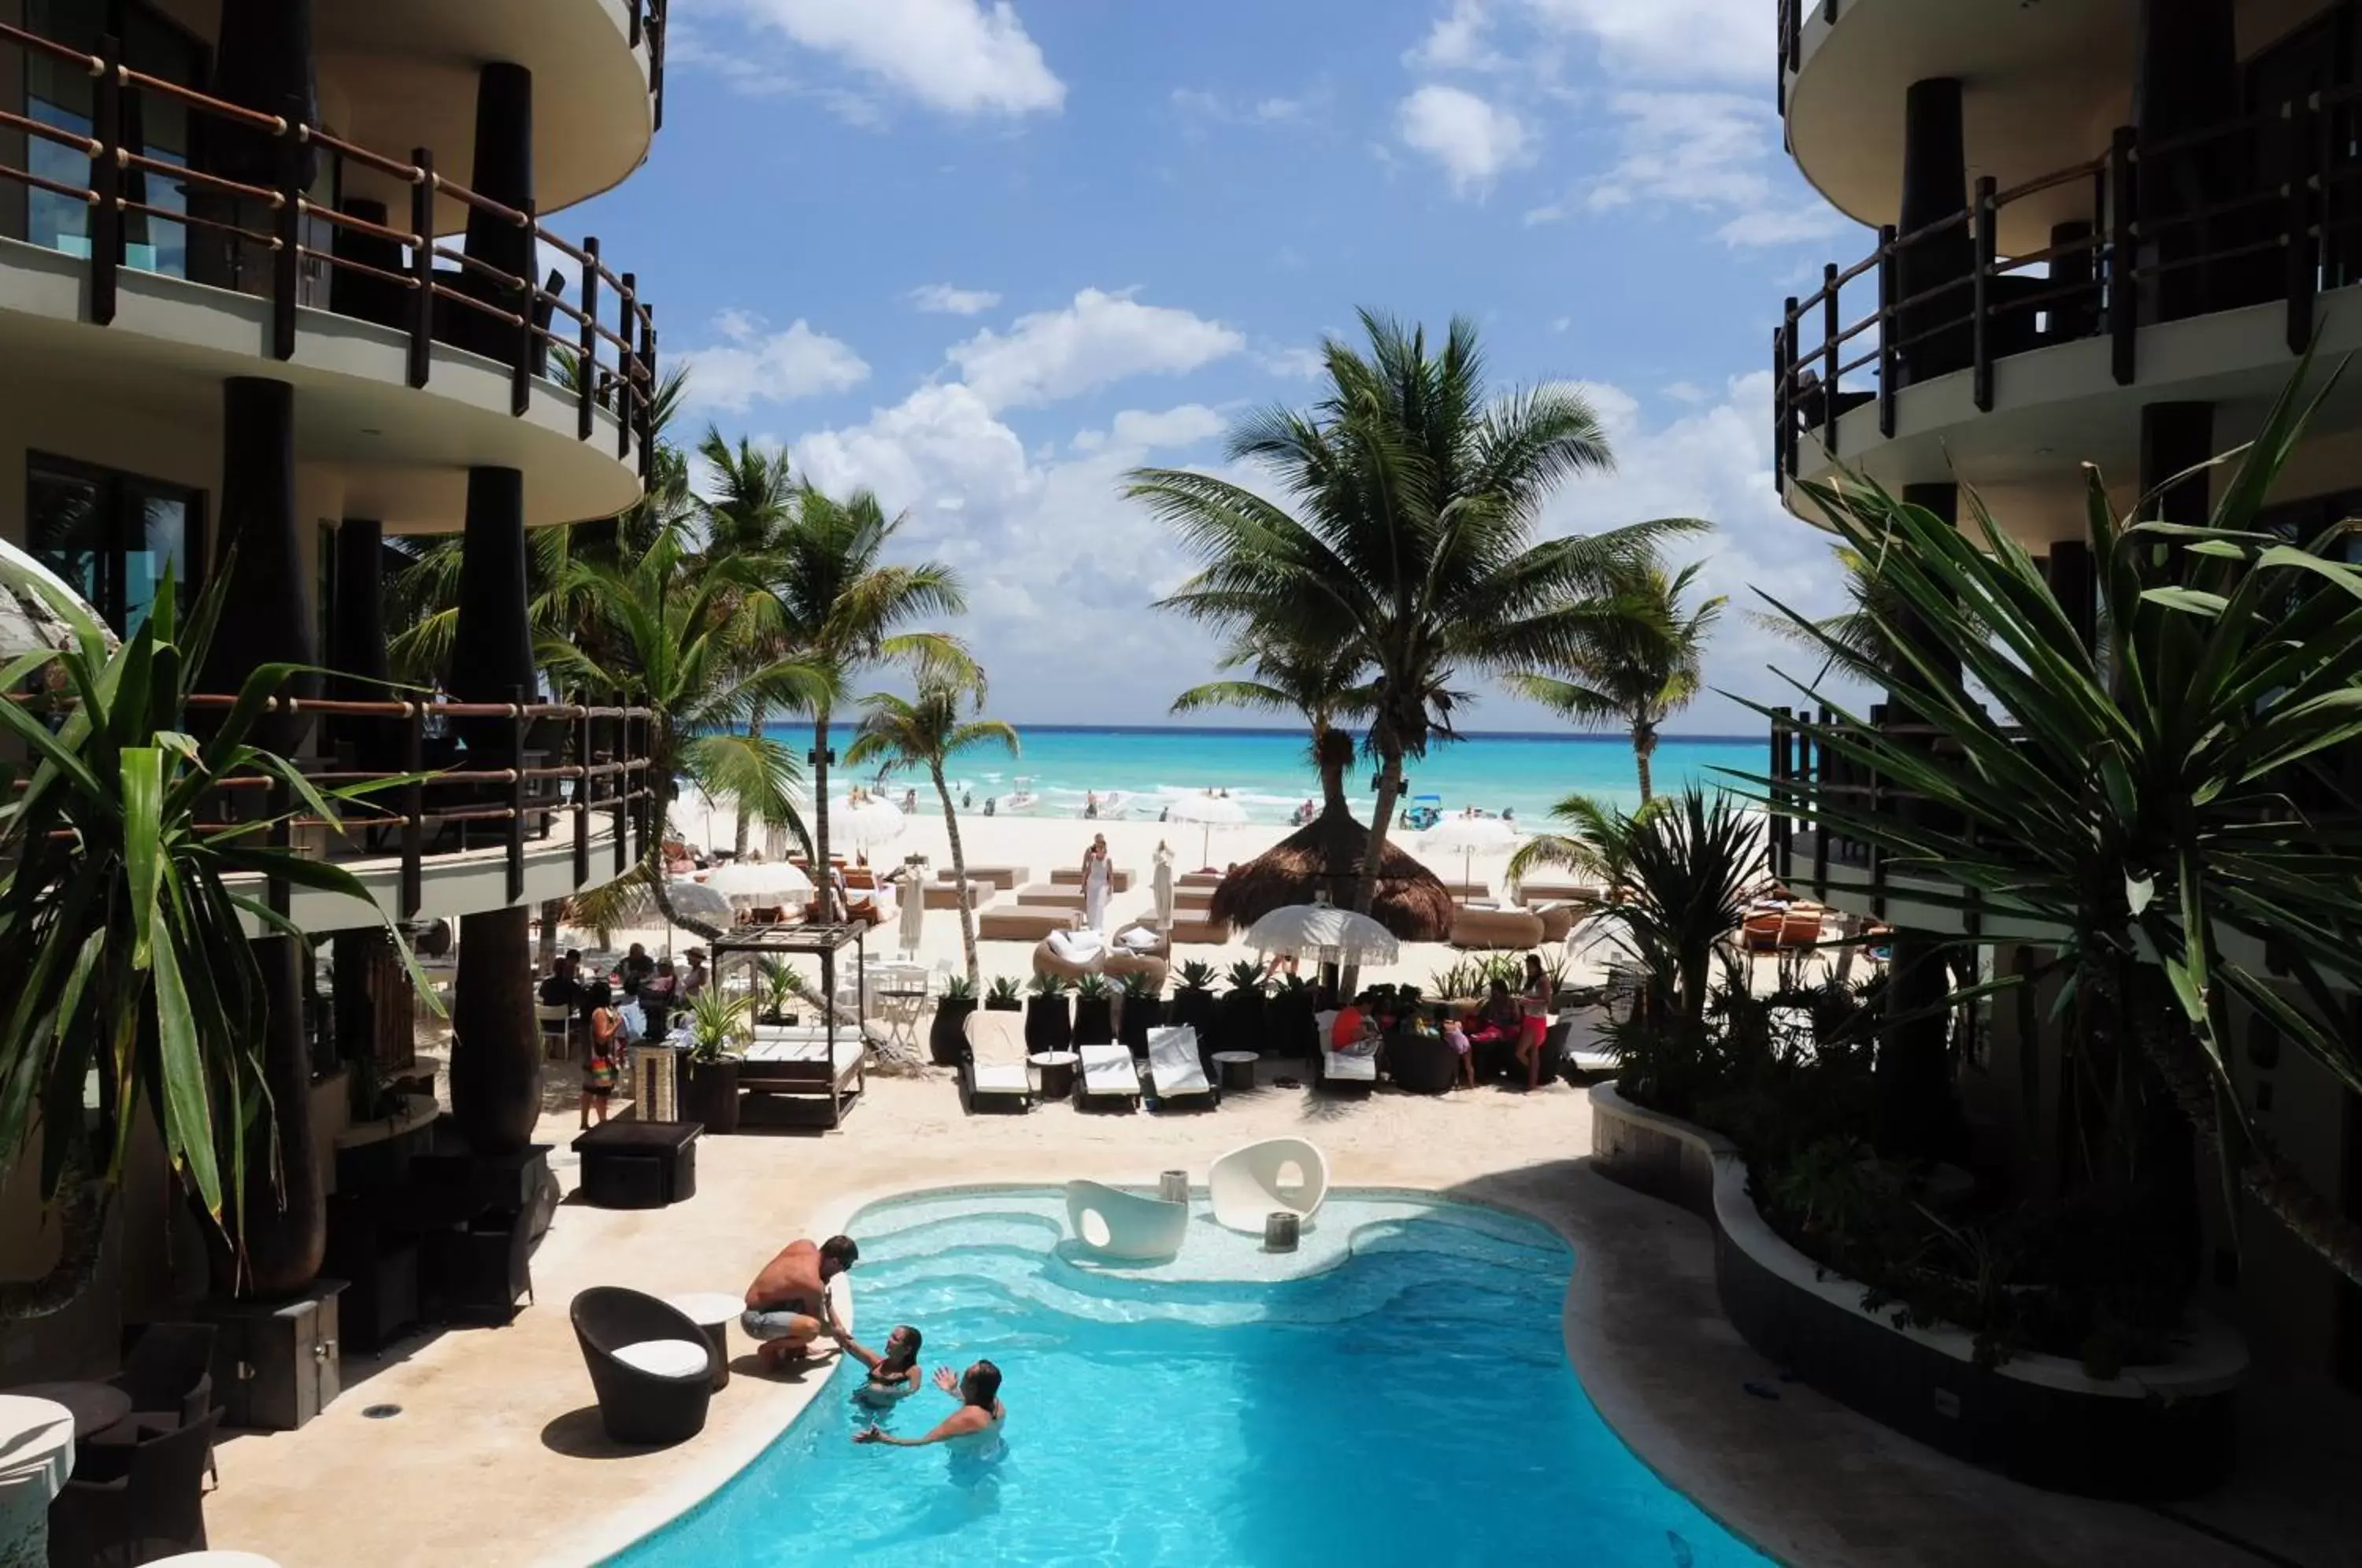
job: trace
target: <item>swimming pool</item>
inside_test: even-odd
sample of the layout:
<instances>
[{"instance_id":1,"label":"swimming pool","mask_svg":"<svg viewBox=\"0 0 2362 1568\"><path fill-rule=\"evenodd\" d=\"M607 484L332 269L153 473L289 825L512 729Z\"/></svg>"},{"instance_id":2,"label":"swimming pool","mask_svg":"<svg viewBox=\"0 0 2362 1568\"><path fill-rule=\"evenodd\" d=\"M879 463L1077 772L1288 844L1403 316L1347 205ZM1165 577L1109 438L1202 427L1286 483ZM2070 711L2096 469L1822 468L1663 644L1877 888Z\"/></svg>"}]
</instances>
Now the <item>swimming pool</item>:
<instances>
[{"instance_id":1,"label":"swimming pool","mask_svg":"<svg viewBox=\"0 0 2362 1568\"><path fill-rule=\"evenodd\" d=\"M610 1568L811 1568L815 1563L1249 1565L1569 1563L1711 1568L1767 1562L1643 1466L1595 1412L1566 1361L1560 1313L1573 1258L1562 1239L1538 1224L1488 1209L1385 1192L1332 1197L1294 1254L1265 1254L1260 1240L1216 1227L1199 1197L1181 1256L1155 1267L1104 1268L1073 1257L1060 1192L1033 1188L938 1193L872 1207L855 1223L859 1331L874 1348L897 1321L921 1329L927 1365L991 1358L1004 1372L1005 1443L990 1457L853 1444L871 1413L852 1401L860 1369L847 1364L774 1445L702 1504L608 1562ZM896 1434L922 1435L954 1407L929 1386L886 1419Z\"/></svg>"}]
</instances>

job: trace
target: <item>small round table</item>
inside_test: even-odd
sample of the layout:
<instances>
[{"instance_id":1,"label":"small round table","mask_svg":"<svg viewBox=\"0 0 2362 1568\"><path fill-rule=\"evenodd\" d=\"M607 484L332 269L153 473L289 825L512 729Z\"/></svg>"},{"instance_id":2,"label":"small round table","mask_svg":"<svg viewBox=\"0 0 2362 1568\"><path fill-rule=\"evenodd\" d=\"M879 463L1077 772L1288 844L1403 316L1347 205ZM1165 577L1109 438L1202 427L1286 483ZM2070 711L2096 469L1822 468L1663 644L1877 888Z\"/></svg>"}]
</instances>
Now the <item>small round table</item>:
<instances>
[{"instance_id":1,"label":"small round table","mask_svg":"<svg viewBox=\"0 0 2362 1568\"><path fill-rule=\"evenodd\" d=\"M1216 1065L1220 1077L1220 1087L1226 1090L1253 1090L1256 1086L1256 1065L1259 1060L1259 1053L1236 1051L1220 1051L1212 1054L1211 1060Z\"/></svg>"},{"instance_id":2,"label":"small round table","mask_svg":"<svg viewBox=\"0 0 2362 1568\"><path fill-rule=\"evenodd\" d=\"M75 1440L86 1439L116 1424L133 1413L131 1396L109 1384L81 1381L51 1381L11 1386L0 1392L50 1401L64 1407L73 1417Z\"/></svg>"},{"instance_id":3,"label":"small round table","mask_svg":"<svg viewBox=\"0 0 2362 1568\"><path fill-rule=\"evenodd\" d=\"M1041 1096L1047 1100L1069 1098L1074 1093L1076 1070L1079 1060L1078 1053L1067 1051L1054 1051L1031 1055L1028 1060L1039 1077Z\"/></svg>"},{"instance_id":4,"label":"small round table","mask_svg":"<svg viewBox=\"0 0 2362 1568\"><path fill-rule=\"evenodd\" d=\"M667 1303L696 1322L711 1351L712 1386L716 1391L725 1387L729 1380L727 1340L728 1326L738 1320L746 1308L742 1297L718 1292L698 1292L671 1297Z\"/></svg>"}]
</instances>

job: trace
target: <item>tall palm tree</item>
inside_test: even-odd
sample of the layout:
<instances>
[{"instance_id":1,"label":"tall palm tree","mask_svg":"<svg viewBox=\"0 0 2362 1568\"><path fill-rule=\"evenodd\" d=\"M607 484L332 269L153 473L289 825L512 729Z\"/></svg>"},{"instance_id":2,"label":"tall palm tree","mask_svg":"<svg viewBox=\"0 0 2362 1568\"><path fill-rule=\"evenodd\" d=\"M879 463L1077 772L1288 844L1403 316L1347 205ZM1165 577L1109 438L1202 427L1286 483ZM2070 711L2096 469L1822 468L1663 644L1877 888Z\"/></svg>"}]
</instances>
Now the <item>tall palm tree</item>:
<instances>
[{"instance_id":1,"label":"tall palm tree","mask_svg":"<svg viewBox=\"0 0 2362 1568\"><path fill-rule=\"evenodd\" d=\"M1328 394L1309 414L1277 408L1250 418L1231 433L1230 457L1270 469L1283 491L1279 501L1213 476L1172 469L1134 469L1127 491L1171 527L1201 569L1163 605L1251 637L1355 657L1371 670L1372 707L1366 745L1380 764L1375 820L1352 907L1368 911L1407 760L1453 735L1454 682L1463 668L1503 670L1552 663L1571 653L1600 611L1596 597L1615 575L1640 564L1660 537L1702 525L1682 519L1634 525L1599 535L1533 541L1540 507L1566 479L1612 468L1610 443L1585 399L1568 387L1548 386L1490 394L1473 323L1454 319L1439 351L1430 353L1425 332L1363 310L1366 353L1332 339L1324 346Z\"/></svg>"},{"instance_id":2,"label":"tall palm tree","mask_svg":"<svg viewBox=\"0 0 2362 1568\"><path fill-rule=\"evenodd\" d=\"M1620 722L1629 733L1643 805L1652 799L1651 761L1662 723L1693 701L1702 689L1702 660L1706 642L1727 600L1716 595L1685 611L1681 602L1701 568L1694 562L1670 577L1653 561L1617 582L1613 613L1584 630L1572 653L1549 672L1520 671L1508 676L1509 687L1579 726Z\"/></svg>"},{"instance_id":3,"label":"tall palm tree","mask_svg":"<svg viewBox=\"0 0 2362 1568\"><path fill-rule=\"evenodd\" d=\"M1298 714L1308 722L1315 748L1330 729L1365 718L1373 706L1375 690L1367 678L1367 660L1352 646L1321 647L1308 645L1264 642L1251 636L1241 639L1221 659L1217 668L1226 671L1251 668L1251 677L1220 679L1190 688L1175 699L1170 711L1176 714L1226 708Z\"/></svg>"},{"instance_id":4,"label":"tall palm tree","mask_svg":"<svg viewBox=\"0 0 2362 1568\"><path fill-rule=\"evenodd\" d=\"M707 471L712 492L699 497L695 503L705 528L704 555L718 563L764 556L778 550L794 519L795 491L786 453L765 450L742 436L734 448L715 425L709 425L697 450ZM734 849L742 859L748 849L752 812L737 812ZM758 701L747 715L746 734L758 737L768 715ZM758 654L778 658L789 651L775 639Z\"/></svg>"},{"instance_id":5,"label":"tall palm tree","mask_svg":"<svg viewBox=\"0 0 2362 1568\"><path fill-rule=\"evenodd\" d=\"M1020 739L1014 728L1004 722L981 717L961 718L962 704L972 701L979 711L984 697L981 682L966 689L940 679L922 680L913 699L878 692L865 699L865 715L844 761L852 767L875 760L892 766L925 768L938 796L946 823L967 978L973 988L980 983L974 911L968 900L964 848L946 774L948 761L960 753L983 745L1003 745L1012 757L1020 754Z\"/></svg>"},{"instance_id":6,"label":"tall palm tree","mask_svg":"<svg viewBox=\"0 0 2362 1568\"><path fill-rule=\"evenodd\" d=\"M956 574L943 563L884 564L879 558L905 520L886 515L874 493L864 489L839 502L807 482L795 491L794 518L772 551L745 562L760 584L746 604L758 635L794 651L795 663L811 677L795 706L813 718L812 776L814 879L832 919L840 911L829 876L828 794L830 719L857 676L881 663L902 663L917 668L922 679L973 685L978 674L965 644L948 633L911 628L920 619L964 613L965 596Z\"/></svg>"}]
</instances>

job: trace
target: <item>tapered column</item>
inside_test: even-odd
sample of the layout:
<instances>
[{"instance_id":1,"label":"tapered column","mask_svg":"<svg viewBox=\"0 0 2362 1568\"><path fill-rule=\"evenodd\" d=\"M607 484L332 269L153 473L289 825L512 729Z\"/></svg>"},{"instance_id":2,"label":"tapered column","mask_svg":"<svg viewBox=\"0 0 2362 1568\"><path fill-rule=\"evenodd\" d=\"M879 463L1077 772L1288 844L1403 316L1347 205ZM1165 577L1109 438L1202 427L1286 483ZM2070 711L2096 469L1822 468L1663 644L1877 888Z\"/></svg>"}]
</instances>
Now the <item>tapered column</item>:
<instances>
[{"instance_id":1,"label":"tapered column","mask_svg":"<svg viewBox=\"0 0 2362 1568\"><path fill-rule=\"evenodd\" d=\"M259 114L318 124L312 27L312 0L221 0L219 27L214 52L213 95ZM281 179L281 140L269 128L208 118L200 154L206 171L244 183L275 190ZM191 277L200 282L251 291L270 286L270 251L259 243L201 225L192 225L187 237ZM269 210L258 202L193 184L188 199L192 214L261 232L270 228ZM300 154L302 181L308 189L317 168L316 150L307 146Z\"/></svg>"},{"instance_id":2,"label":"tapered column","mask_svg":"<svg viewBox=\"0 0 2362 1568\"><path fill-rule=\"evenodd\" d=\"M1901 498L1908 504L1921 507L1958 527L1959 520L1959 495L1957 484L1944 483L1904 484ZM1960 678L1957 659L1933 647L1923 621L1905 611L1899 628L1902 635L1912 642L1925 657L1935 661L1947 683L1957 686ZM1889 694L1897 717L1903 719L1905 703Z\"/></svg>"},{"instance_id":3,"label":"tapered column","mask_svg":"<svg viewBox=\"0 0 2362 1568\"><path fill-rule=\"evenodd\" d=\"M2253 177L2253 149L2241 138L2221 138L2158 152L2148 149L2230 121L2242 114L2244 94L2233 0L2144 0L2140 13L2134 101L2135 129L2143 149L2136 184L2136 209L2143 234L2142 265L2153 267L2235 248L2250 221L2241 216L2184 224L2173 219L2200 213L2237 194L2241 184ZM2268 296L2275 256L2173 267L2145 281L2143 320L2165 322Z\"/></svg>"},{"instance_id":4,"label":"tapered column","mask_svg":"<svg viewBox=\"0 0 2362 1568\"><path fill-rule=\"evenodd\" d=\"M387 683L390 674L383 598L383 550L381 524L374 520L348 518L341 523L336 534L328 665L338 675L328 683L331 696L346 701L385 701L395 698ZM329 721L331 736L365 769L390 770L399 752L398 730L383 719L334 718Z\"/></svg>"},{"instance_id":5,"label":"tapered column","mask_svg":"<svg viewBox=\"0 0 2362 1568\"><path fill-rule=\"evenodd\" d=\"M2089 544L2081 539L2055 543L2048 557L2048 583L2052 595L2075 628L2085 647L2094 647L2097 638L2097 606L2096 583Z\"/></svg>"},{"instance_id":6,"label":"tapered column","mask_svg":"<svg viewBox=\"0 0 2362 1568\"><path fill-rule=\"evenodd\" d=\"M258 378L235 378L225 382L223 455L219 528L211 560L215 578L226 580L226 603L204 667L204 688L214 693L236 693L257 668L277 661L314 667L318 661L296 514L293 448L293 388L285 382ZM293 751L309 727L309 718L299 715L267 715L255 725L254 742L281 754ZM298 675L279 688L281 695L315 695L316 678Z\"/></svg>"},{"instance_id":7,"label":"tapered column","mask_svg":"<svg viewBox=\"0 0 2362 1568\"><path fill-rule=\"evenodd\" d=\"M1902 188L1897 222L1899 235L1905 237L1965 210L1968 206L1961 82L1950 77L1914 82L1905 94ZM1915 339L1901 350L1900 360L1906 381L1918 381L1965 367L1970 359L1970 292L1964 284L1903 310L1897 318L1903 338ZM1908 301L1945 283L1969 278L1974 264L1974 240L1966 224L1957 224L1943 232L1911 241L1897 256L1898 298Z\"/></svg>"},{"instance_id":8,"label":"tapered column","mask_svg":"<svg viewBox=\"0 0 2362 1568\"><path fill-rule=\"evenodd\" d=\"M474 147L469 185L478 194L518 211L531 211L535 196L533 124L533 80L531 71L513 63L494 62L480 67L476 105ZM470 206L467 212L464 248L468 256L517 280L532 279L537 268L533 235L502 216ZM481 313L463 308L451 318L454 342L491 358L510 361L517 344L515 332ZM470 269L465 286L478 296L515 313L526 310L526 302L520 289L506 289Z\"/></svg>"},{"instance_id":9,"label":"tapered column","mask_svg":"<svg viewBox=\"0 0 2362 1568\"><path fill-rule=\"evenodd\" d=\"M2212 404L2203 403L2161 403L2144 405L2141 409L2139 480L2144 497L2164 490L2141 515L2191 526L2203 525L2211 515L2211 469L2190 473L2213 457Z\"/></svg>"},{"instance_id":10,"label":"tapered column","mask_svg":"<svg viewBox=\"0 0 2362 1568\"><path fill-rule=\"evenodd\" d=\"M527 617L527 562L522 473L512 469L479 468L469 470L462 558L448 686L455 697L472 701L511 701L515 690L532 689L535 677Z\"/></svg>"}]
</instances>

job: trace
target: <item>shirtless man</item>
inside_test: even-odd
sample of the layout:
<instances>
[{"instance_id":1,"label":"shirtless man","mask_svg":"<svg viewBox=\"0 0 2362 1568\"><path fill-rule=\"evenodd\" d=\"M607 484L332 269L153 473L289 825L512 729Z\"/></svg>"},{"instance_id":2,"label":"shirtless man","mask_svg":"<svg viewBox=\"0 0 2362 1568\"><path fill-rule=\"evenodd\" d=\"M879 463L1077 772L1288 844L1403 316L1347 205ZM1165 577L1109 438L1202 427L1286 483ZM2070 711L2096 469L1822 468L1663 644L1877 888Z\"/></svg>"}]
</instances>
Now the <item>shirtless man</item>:
<instances>
[{"instance_id":1,"label":"shirtless man","mask_svg":"<svg viewBox=\"0 0 2362 1568\"><path fill-rule=\"evenodd\" d=\"M768 1369L806 1354L814 1340L826 1331L828 1282L855 1266L859 1250L850 1238L838 1235L817 1246L808 1239L792 1242L764 1268L745 1294L746 1309L741 1320L742 1330L758 1344L758 1361Z\"/></svg>"}]
</instances>

